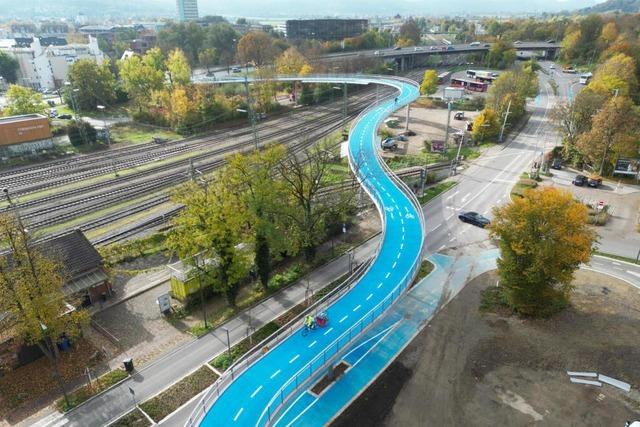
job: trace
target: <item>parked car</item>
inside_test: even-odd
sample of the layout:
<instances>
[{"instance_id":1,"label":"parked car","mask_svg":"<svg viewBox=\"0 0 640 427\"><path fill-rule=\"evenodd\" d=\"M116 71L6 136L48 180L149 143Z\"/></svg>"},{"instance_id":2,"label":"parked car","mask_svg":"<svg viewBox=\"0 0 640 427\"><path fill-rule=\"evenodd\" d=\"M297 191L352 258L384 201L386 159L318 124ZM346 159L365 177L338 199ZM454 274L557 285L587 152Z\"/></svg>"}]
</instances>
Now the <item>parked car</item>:
<instances>
[{"instance_id":1,"label":"parked car","mask_svg":"<svg viewBox=\"0 0 640 427\"><path fill-rule=\"evenodd\" d=\"M480 46L480 42L476 41L472 42L471 41L470 46Z\"/></svg>"},{"instance_id":2,"label":"parked car","mask_svg":"<svg viewBox=\"0 0 640 427\"><path fill-rule=\"evenodd\" d=\"M575 74L578 72L572 67L568 67L570 68L563 68L562 71L564 73Z\"/></svg>"},{"instance_id":3,"label":"parked car","mask_svg":"<svg viewBox=\"0 0 640 427\"><path fill-rule=\"evenodd\" d=\"M476 212L471 211L467 212L464 212L457 216L463 222L478 226L484 228L490 224L490 220Z\"/></svg>"},{"instance_id":4,"label":"parked car","mask_svg":"<svg viewBox=\"0 0 640 427\"><path fill-rule=\"evenodd\" d=\"M240 67L232 67L231 71L233 72L231 73L241 73L242 71Z\"/></svg>"},{"instance_id":5,"label":"parked car","mask_svg":"<svg viewBox=\"0 0 640 427\"><path fill-rule=\"evenodd\" d=\"M464 112L456 112L454 116L454 119L457 120L463 120L465 119L465 115Z\"/></svg>"},{"instance_id":6,"label":"parked car","mask_svg":"<svg viewBox=\"0 0 640 427\"><path fill-rule=\"evenodd\" d=\"M72 119L72 115L68 114L62 114L57 116L58 119L67 120L68 120Z\"/></svg>"},{"instance_id":7,"label":"parked car","mask_svg":"<svg viewBox=\"0 0 640 427\"><path fill-rule=\"evenodd\" d=\"M409 140L408 139L406 135L400 134L395 137L396 140L399 141L405 142Z\"/></svg>"},{"instance_id":8,"label":"parked car","mask_svg":"<svg viewBox=\"0 0 640 427\"><path fill-rule=\"evenodd\" d=\"M591 175L588 179L588 186L595 188L599 187L602 183L602 177L598 175Z\"/></svg>"},{"instance_id":9,"label":"parked car","mask_svg":"<svg viewBox=\"0 0 640 427\"><path fill-rule=\"evenodd\" d=\"M54 118L58 117L58 112L56 108L51 108L49 111L49 116L50 118Z\"/></svg>"},{"instance_id":10,"label":"parked car","mask_svg":"<svg viewBox=\"0 0 640 427\"><path fill-rule=\"evenodd\" d=\"M384 150L393 150L397 149L397 143L395 139L393 138L385 138L381 143L381 148Z\"/></svg>"},{"instance_id":11,"label":"parked car","mask_svg":"<svg viewBox=\"0 0 640 427\"><path fill-rule=\"evenodd\" d=\"M553 160L551 164L551 168L554 169L558 170L562 169L562 163L561 159L556 159L558 158L554 159Z\"/></svg>"},{"instance_id":12,"label":"parked car","mask_svg":"<svg viewBox=\"0 0 640 427\"><path fill-rule=\"evenodd\" d=\"M579 174L575 176L576 177L572 180L572 184L576 185L577 186L585 186L583 185L587 184L587 177L581 174Z\"/></svg>"}]
</instances>

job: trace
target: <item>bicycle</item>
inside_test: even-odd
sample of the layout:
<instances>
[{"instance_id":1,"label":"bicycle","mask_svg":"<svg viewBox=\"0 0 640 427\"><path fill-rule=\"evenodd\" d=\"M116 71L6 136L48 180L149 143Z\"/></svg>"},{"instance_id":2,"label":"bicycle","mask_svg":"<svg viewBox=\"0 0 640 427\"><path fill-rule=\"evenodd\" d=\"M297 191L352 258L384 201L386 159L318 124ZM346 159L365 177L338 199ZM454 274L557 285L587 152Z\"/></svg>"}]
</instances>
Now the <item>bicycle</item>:
<instances>
[{"instance_id":1,"label":"bicycle","mask_svg":"<svg viewBox=\"0 0 640 427\"><path fill-rule=\"evenodd\" d=\"M315 329L315 321L310 325L309 325L305 323L302 330L302 334L303 336L307 336L311 330Z\"/></svg>"}]
</instances>

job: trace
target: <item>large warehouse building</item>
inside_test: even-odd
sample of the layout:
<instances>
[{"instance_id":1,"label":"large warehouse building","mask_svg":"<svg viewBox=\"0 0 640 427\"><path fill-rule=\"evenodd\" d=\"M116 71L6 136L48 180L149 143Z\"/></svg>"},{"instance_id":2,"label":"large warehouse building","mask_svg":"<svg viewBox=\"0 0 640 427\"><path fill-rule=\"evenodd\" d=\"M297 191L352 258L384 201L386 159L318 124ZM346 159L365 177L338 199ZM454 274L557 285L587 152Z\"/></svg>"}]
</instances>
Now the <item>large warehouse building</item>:
<instances>
[{"instance_id":1,"label":"large warehouse building","mask_svg":"<svg viewBox=\"0 0 640 427\"><path fill-rule=\"evenodd\" d=\"M286 35L288 39L295 40L302 40L311 39L328 41L332 40L339 41L343 39L360 35L368 30L368 20L364 19L310 19L306 20L286 20Z\"/></svg>"},{"instance_id":2,"label":"large warehouse building","mask_svg":"<svg viewBox=\"0 0 640 427\"><path fill-rule=\"evenodd\" d=\"M53 147L52 133L50 127L48 119L44 115L36 114L4 117L0 117L0 156L5 157L12 157L27 154L34 154L45 149L49 149Z\"/></svg>"}]
</instances>

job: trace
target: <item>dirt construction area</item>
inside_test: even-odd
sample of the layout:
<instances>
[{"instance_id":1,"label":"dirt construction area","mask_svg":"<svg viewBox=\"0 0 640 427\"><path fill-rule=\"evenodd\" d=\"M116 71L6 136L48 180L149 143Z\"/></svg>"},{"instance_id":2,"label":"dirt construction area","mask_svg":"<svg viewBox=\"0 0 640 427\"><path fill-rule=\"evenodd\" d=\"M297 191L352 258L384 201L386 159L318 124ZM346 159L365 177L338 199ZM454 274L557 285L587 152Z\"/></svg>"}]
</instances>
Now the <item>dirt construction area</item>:
<instances>
[{"instance_id":1,"label":"dirt construction area","mask_svg":"<svg viewBox=\"0 0 640 427\"><path fill-rule=\"evenodd\" d=\"M640 420L640 290L616 279L597 273L581 270L576 275L576 289L570 307L548 319L531 320L505 314L483 313L479 311L481 290L496 284L496 273L487 273L473 280L452 302L439 312L431 322L372 385L332 424L336 427L372 426L624 426L626 420ZM628 393L605 384L600 387L571 383L566 370L597 372L632 384Z\"/></svg>"}]
</instances>

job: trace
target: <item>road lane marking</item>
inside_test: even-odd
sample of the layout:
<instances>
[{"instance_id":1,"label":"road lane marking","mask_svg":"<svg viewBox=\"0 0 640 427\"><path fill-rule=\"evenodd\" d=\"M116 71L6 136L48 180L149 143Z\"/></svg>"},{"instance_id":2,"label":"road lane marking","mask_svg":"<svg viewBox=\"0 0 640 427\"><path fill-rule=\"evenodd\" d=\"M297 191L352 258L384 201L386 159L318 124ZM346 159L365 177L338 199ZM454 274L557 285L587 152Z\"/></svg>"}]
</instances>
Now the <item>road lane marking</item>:
<instances>
[{"instance_id":1,"label":"road lane marking","mask_svg":"<svg viewBox=\"0 0 640 427\"><path fill-rule=\"evenodd\" d=\"M340 319L339 322L339 323L343 323L348 317L348 315L346 315Z\"/></svg>"},{"instance_id":2,"label":"road lane marking","mask_svg":"<svg viewBox=\"0 0 640 427\"><path fill-rule=\"evenodd\" d=\"M380 282L377 287L378 289L382 287L381 286L383 285L383 282Z\"/></svg>"},{"instance_id":3,"label":"road lane marking","mask_svg":"<svg viewBox=\"0 0 640 427\"><path fill-rule=\"evenodd\" d=\"M441 227L442 224L441 223L439 224L430 230L430 232L432 232L436 230Z\"/></svg>"},{"instance_id":4,"label":"road lane marking","mask_svg":"<svg viewBox=\"0 0 640 427\"><path fill-rule=\"evenodd\" d=\"M401 243L400 247L401 251L404 247L404 243Z\"/></svg>"},{"instance_id":5,"label":"road lane marking","mask_svg":"<svg viewBox=\"0 0 640 427\"><path fill-rule=\"evenodd\" d=\"M453 217L454 214L451 214L445 219L448 220L452 217Z\"/></svg>"},{"instance_id":6,"label":"road lane marking","mask_svg":"<svg viewBox=\"0 0 640 427\"><path fill-rule=\"evenodd\" d=\"M373 295L371 292L367 297L366 299L367 301L370 300Z\"/></svg>"},{"instance_id":7,"label":"road lane marking","mask_svg":"<svg viewBox=\"0 0 640 427\"><path fill-rule=\"evenodd\" d=\"M263 387L261 384L255 391L254 389L254 392L249 396L252 398L254 398L257 394Z\"/></svg>"},{"instance_id":8,"label":"road lane marking","mask_svg":"<svg viewBox=\"0 0 640 427\"><path fill-rule=\"evenodd\" d=\"M397 264L397 262L394 262L392 266L392 269L395 269Z\"/></svg>"},{"instance_id":9,"label":"road lane marking","mask_svg":"<svg viewBox=\"0 0 640 427\"><path fill-rule=\"evenodd\" d=\"M391 273L390 272L387 272L386 276L385 274L385 279L388 279Z\"/></svg>"},{"instance_id":10,"label":"road lane marking","mask_svg":"<svg viewBox=\"0 0 640 427\"><path fill-rule=\"evenodd\" d=\"M617 262L613 261L612 264L617 266L621 266L621 264Z\"/></svg>"},{"instance_id":11,"label":"road lane marking","mask_svg":"<svg viewBox=\"0 0 640 427\"><path fill-rule=\"evenodd\" d=\"M463 204L466 200L471 194L470 193L466 194L462 199Z\"/></svg>"},{"instance_id":12,"label":"road lane marking","mask_svg":"<svg viewBox=\"0 0 640 427\"><path fill-rule=\"evenodd\" d=\"M459 190L456 191L446 198L445 199L445 200L449 200L455 196L459 193Z\"/></svg>"},{"instance_id":13,"label":"road lane marking","mask_svg":"<svg viewBox=\"0 0 640 427\"><path fill-rule=\"evenodd\" d=\"M281 371L279 368L278 370L273 373L270 377L270 379L272 379L276 377Z\"/></svg>"},{"instance_id":14,"label":"road lane marking","mask_svg":"<svg viewBox=\"0 0 640 427\"><path fill-rule=\"evenodd\" d=\"M333 329L334 328L330 328L322 335L326 335L325 336L330 333Z\"/></svg>"},{"instance_id":15,"label":"road lane marking","mask_svg":"<svg viewBox=\"0 0 640 427\"><path fill-rule=\"evenodd\" d=\"M240 408L236 414L233 419L233 420L235 423L243 411L244 409L245 408Z\"/></svg>"},{"instance_id":16,"label":"road lane marking","mask_svg":"<svg viewBox=\"0 0 640 427\"><path fill-rule=\"evenodd\" d=\"M292 358L289 362L289 364L291 364L301 356L298 354Z\"/></svg>"},{"instance_id":17,"label":"road lane marking","mask_svg":"<svg viewBox=\"0 0 640 427\"><path fill-rule=\"evenodd\" d=\"M360 304L358 305L355 307L354 306L353 312L355 312L361 308L361 305Z\"/></svg>"},{"instance_id":18,"label":"road lane marking","mask_svg":"<svg viewBox=\"0 0 640 427\"><path fill-rule=\"evenodd\" d=\"M405 232L405 228L403 225L402 230L403 235Z\"/></svg>"},{"instance_id":19,"label":"road lane marking","mask_svg":"<svg viewBox=\"0 0 640 427\"><path fill-rule=\"evenodd\" d=\"M445 245L441 245L437 250L438 251L440 251L445 248Z\"/></svg>"},{"instance_id":20,"label":"road lane marking","mask_svg":"<svg viewBox=\"0 0 640 427\"><path fill-rule=\"evenodd\" d=\"M400 251L397 255L396 259L399 259L401 255L401 253Z\"/></svg>"},{"instance_id":21,"label":"road lane marking","mask_svg":"<svg viewBox=\"0 0 640 427\"><path fill-rule=\"evenodd\" d=\"M626 272L637 277L640 277L640 273L635 272L633 271L627 270Z\"/></svg>"},{"instance_id":22,"label":"road lane marking","mask_svg":"<svg viewBox=\"0 0 640 427\"><path fill-rule=\"evenodd\" d=\"M402 240L404 241L405 240L405 236L403 233L401 239Z\"/></svg>"},{"instance_id":23,"label":"road lane marking","mask_svg":"<svg viewBox=\"0 0 640 427\"><path fill-rule=\"evenodd\" d=\"M314 341L310 344L309 344L308 348L312 348L317 342L318 341Z\"/></svg>"}]
</instances>

